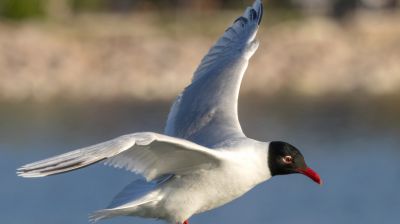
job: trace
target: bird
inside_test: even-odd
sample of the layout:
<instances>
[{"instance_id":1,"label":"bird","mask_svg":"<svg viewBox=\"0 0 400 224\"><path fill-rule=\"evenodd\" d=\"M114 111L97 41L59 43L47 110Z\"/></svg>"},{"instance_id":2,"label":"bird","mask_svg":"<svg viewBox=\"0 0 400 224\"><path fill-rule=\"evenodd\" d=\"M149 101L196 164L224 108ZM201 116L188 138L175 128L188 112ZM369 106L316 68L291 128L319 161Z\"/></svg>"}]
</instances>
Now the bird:
<instances>
[{"instance_id":1,"label":"bird","mask_svg":"<svg viewBox=\"0 0 400 224\"><path fill-rule=\"evenodd\" d=\"M321 177L307 165L301 152L295 146L283 141L262 142L248 137L243 133L238 116L238 100L240 85L250 59L256 51L259 45L256 35L263 15L263 1L255 0L251 6L247 7L243 14L231 24L203 58L195 71L191 82L175 100L170 110L163 134L152 132L139 132L123 135L110 140L25 165L17 169L17 175L27 178L43 177L71 171L100 162L118 168L123 168L141 175L116 195L107 208L92 213L89 219L93 222L118 216L133 216L163 220L171 224L187 224L192 216L221 206L241 196L257 185L277 175L302 174L322 185Z\"/></svg>"}]
</instances>

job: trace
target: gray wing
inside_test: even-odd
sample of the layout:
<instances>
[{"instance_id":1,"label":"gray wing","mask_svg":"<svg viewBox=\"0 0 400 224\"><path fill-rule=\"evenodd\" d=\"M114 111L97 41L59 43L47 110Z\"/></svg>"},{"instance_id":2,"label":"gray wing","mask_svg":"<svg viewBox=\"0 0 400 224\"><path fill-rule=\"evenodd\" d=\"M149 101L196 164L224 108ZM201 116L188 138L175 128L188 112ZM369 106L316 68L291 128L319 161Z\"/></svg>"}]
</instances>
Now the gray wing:
<instances>
[{"instance_id":1,"label":"gray wing","mask_svg":"<svg viewBox=\"0 0 400 224\"><path fill-rule=\"evenodd\" d=\"M185 140L150 132L141 132L132 134L124 135L108 141L91 146L79 149L63 154L40 161L25 165L17 170L18 175L24 177L41 177L66 172L84 167L104 160L106 164L119 168L124 168L128 170L142 175L149 181L166 174L183 174L198 169L210 169L219 165L220 161L218 152Z\"/></svg>"},{"instance_id":2,"label":"gray wing","mask_svg":"<svg viewBox=\"0 0 400 224\"><path fill-rule=\"evenodd\" d=\"M115 196L110 204L109 203L108 209L109 209L133 206L151 201L157 200L159 198L148 194L156 189L161 185L171 179L175 175L164 175L152 181L147 181L143 179L139 179L134 181L128 185L120 192Z\"/></svg>"},{"instance_id":3,"label":"gray wing","mask_svg":"<svg viewBox=\"0 0 400 224\"><path fill-rule=\"evenodd\" d=\"M165 130L165 134L186 139L205 146L212 146L229 138L244 137L238 118L237 107L238 98L241 81L248 64L249 59L255 52L258 46L258 43L255 38L263 12L263 7L261 1L257 0L252 6L247 8L243 15L240 17L230 26L202 60L194 75L192 82L175 101L169 114Z\"/></svg>"},{"instance_id":4,"label":"gray wing","mask_svg":"<svg viewBox=\"0 0 400 224\"><path fill-rule=\"evenodd\" d=\"M99 220L106 219L116 216L123 216L127 215L127 210L129 214L134 211L136 207L146 204L155 202L161 200L162 197L156 191L161 185L169 180L175 176L173 175L164 175L152 181L148 181L140 179L134 181L128 185L120 192L116 195L110 204L107 209L103 209L95 212L91 214L89 218L91 223L95 223Z\"/></svg>"}]
</instances>

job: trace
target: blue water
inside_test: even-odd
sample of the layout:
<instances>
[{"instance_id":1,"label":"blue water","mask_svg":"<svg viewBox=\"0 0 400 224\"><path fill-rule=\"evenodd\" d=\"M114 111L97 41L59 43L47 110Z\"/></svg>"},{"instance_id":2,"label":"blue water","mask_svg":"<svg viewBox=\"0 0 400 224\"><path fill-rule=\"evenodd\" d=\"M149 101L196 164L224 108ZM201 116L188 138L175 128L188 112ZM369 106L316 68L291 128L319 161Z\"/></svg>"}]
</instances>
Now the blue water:
<instances>
[{"instance_id":1,"label":"blue water","mask_svg":"<svg viewBox=\"0 0 400 224\"><path fill-rule=\"evenodd\" d=\"M295 108L266 105L260 106L245 104L239 109L243 128L249 136L262 140L287 140L302 150L309 165L319 173L324 181L324 185L320 186L301 175L291 175L275 177L257 187L242 197L220 208L193 217L190 223L302 223L306 224L315 223L333 224L342 223L397 223L400 209L400 152L399 127L396 123L386 122L375 122L376 114L366 116L362 107L359 112L352 109L336 111L328 110L306 110L296 111ZM169 103L139 103L134 101L102 104L30 104L26 105L14 104L2 104L0 115L0 172L2 180L0 190L0 223L70 224L75 223L87 223L88 213L106 207L114 195L137 176L125 171L107 167L99 164L67 174L36 179L23 179L15 175L15 169L24 164L73 149L106 140L122 134L138 131L162 131ZM101 223L153 223L158 221L127 217L105 220Z\"/></svg>"}]
</instances>

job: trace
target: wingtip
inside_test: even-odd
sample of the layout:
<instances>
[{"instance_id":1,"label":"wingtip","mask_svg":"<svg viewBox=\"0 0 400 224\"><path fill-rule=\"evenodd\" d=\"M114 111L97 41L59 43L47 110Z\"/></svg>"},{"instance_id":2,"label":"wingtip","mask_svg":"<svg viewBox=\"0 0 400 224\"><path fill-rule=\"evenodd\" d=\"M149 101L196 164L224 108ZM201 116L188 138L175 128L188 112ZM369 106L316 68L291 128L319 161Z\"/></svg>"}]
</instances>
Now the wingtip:
<instances>
[{"instance_id":1,"label":"wingtip","mask_svg":"<svg viewBox=\"0 0 400 224\"><path fill-rule=\"evenodd\" d=\"M264 12L264 8L262 2L261 3L259 10L259 19L258 24L260 25L261 22L263 17Z\"/></svg>"},{"instance_id":2,"label":"wingtip","mask_svg":"<svg viewBox=\"0 0 400 224\"><path fill-rule=\"evenodd\" d=\"M257 10L258 18L258 24L259 26L262 20L263 14L263 1L261 0L256 0L253 5L253 8Z\"/></svg>"},{"instance_id":3,"label":"wingtip","mask_svg":"<svg viewBox=\"0 0 400 224\"><path fill-rule=\"evenodd\" d=\"M25 168L21 167L17 169L16 170L16 175L21 177L25 177L25 174L24 169Z\"/></svg>"},{"instance_id":4,"label":"wingtip","mask_svg":"<svg viewBox=\"0 0 400 224\"><path fill-rule=\"evenodd\" d=\"M253 21L257 21L258 26L261 23L263 15L263 5L262 0L256 0L252 5L252 6L247 8L242 16L235 20L235 22L242 19Z\"/></svg>"},{"instance_id":5,"label":"wingtip","mask_svg":"<svg viewBox=\"0 0 400 224\"><path fill-rule=\"evenodd\" d=\"M16 174L17 176L25 178L32 178L41 177L41 175L34 174L21 171L17 171Z\"/></svg>"},{"instance_id":6,"label":"wingtip","mask_svg":"<svg viewBox=\"0 0 400 224\"><path fill-rule=\"evenodd\" d=\"M20 177L27 178L34 178L46 176L42 174L37 172L34 172L27 170L28 169L24 166L21 167L16 170L16 175Z\"/></svg>"},{"instance_id":7,"label":"wingtip","mask_svg":"<svg viewBox=\"0 0 400 224\"><path fill-rule=\"evenodd\" d=\"M23 173L17 170L16 173L17 176L22 177L23 177Z\"/></svg>"}]
</instances>

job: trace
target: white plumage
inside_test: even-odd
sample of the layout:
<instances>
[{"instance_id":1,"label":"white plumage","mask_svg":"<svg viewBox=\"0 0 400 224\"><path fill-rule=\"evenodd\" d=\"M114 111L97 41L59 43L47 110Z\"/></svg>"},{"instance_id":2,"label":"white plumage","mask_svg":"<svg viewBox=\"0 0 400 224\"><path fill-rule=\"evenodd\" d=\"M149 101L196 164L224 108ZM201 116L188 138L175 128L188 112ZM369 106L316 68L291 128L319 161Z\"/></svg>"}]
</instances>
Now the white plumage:
<instances>
[{"instance_id":1,"label":"white plumage","mask_svg":"<svg viewBox=\"0 0 400 224\"><path fill-rule=\"evenodd\" d=\"M24 177L39 177L57 174L86 166L104 160L105 164L113 166L117 168L122 168L143 175L148 181L165 174L184 174L193 170L200 169L211 169L219 164L218 151L214 151L186 140L149 132L143 132L125 135L114 139L88 147L79 149L57 156L23 166L17 170L17 174Z\"/></svg>"},{"instance_id":2,"label":"white plumage","mask_svg":"<svg viewBox=\"0 0 400 224\"><path fill-rule=\"evenodd\" d=\"M255 38L263 11L261 0L256 0L225 32L202 60L193 77L192 82L175 101L169 114L165 131L165 135L148 132L129 134L101 143L23 166L17 170L18 175L25 177L38 177L61 173L80 168L101 161L118 168L123 168L143 175L145 179L135 180L116 196L108 208L93 213L91 221L122 215L130 215L150 218L163 219L171 223L182 223L193 215L222 205L240 196L259 183L270 178L271 174L268 165L268 149L269 143L261 142L248 138L242 132L237 113L237 102L241 81L250 59L259 45Z\"/></svg>"}]
</instances>

